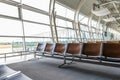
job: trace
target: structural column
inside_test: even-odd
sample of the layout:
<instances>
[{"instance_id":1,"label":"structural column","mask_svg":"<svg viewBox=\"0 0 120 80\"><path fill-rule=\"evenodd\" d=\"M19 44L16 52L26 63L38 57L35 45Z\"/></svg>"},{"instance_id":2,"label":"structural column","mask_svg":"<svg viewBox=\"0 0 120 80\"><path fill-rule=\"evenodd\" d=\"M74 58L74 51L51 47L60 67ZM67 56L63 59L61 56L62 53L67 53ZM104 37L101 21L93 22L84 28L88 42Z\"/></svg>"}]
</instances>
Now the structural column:
<instances>
[{"instance_id":1,"label":"structural column","mask_svg":"<svg viewBox=\"0 0 120 80\"><path fill-rule=\"evenodd\" d=\"M49 16L51 29L52 38L53 42L58 42L58 36L56 26L56 19L55 6L55 0L50 0L49 11Z\"/></svg>"},{"instance_id":2,"label":"structural column","mask_svg":"<svg viewBox=\"0 0 120 80\"><path fill-rule=\"evenodd\" d=\"M23 31L22 29L23 33L23 39L22 37L23 41L23 50L26 51L26 46L25 35L24 24L23 20L22 7L22 0L20 0L20 3L18 7L18 11L19 19L20 19L22 24L22 27Z\"/></svg>"},{"instance_id":3,"label":"structural column","mask_svg":"<svg viewBox=\"0 0 120 80\"><path fill-rule=\"evenodd\" d=\"M91 42L93 38L92 29L92 22L93 14L91 12L91 14L88 21L88 27L90 39Z\"/></svg>"},{"instance_id":4,"label":"structural column","mask_svg":"<svg viewBox=\"0 0 120 80\"><path fill-rule=\"evenodd\" d=\"M76 34L77 40L78 42L83 40L81 38L80 28L79 19L79 13L81 8L86 1L87 0L81 0L79 3L79 4L75 12L74 21L74 27ZM81 40L79 40L80 38Z\"/></svg>"}]
</instances>

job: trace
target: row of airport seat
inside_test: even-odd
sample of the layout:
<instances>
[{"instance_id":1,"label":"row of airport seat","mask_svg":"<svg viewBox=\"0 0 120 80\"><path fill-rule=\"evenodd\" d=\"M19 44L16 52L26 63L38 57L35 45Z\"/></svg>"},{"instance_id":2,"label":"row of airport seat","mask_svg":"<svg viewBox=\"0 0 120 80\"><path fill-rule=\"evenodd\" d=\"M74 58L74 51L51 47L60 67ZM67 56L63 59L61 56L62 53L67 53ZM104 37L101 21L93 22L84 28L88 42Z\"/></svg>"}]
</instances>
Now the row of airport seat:
<instances>
[{"instance_id":1,"label":"row of airport seat","mask_svg":"<svg viewBox=\"0 0 120 80\"><path fill-rule=\"evenodd\" d=\"M72 61L75 58L79 58L80 61L83 58L96 59L100 61L101 63L104 60L111 61L120 62L120 43L70 43L66 44L58 43L52 43L54 44L47 43L45 44L39 43L37 47L35 52L37 56L37 52L39 55L41 52L44 57L47 53L48 54L52 56L58 55L62 55L64 59L64 64L66 64L66 61L67 57L72 57Z\"/></svg>"},{"instance_id":2,"label":"row of airport seat","mask_svg":"<svg viewBox=\"0 0 120 80\"><path fill-rule=\"evenodd\" d=\"M12 69L5 65L0 65L0 80L33 80L31 79L22 73L20 72L22 71L16 71Z\"/></svg>"}]
</instances>

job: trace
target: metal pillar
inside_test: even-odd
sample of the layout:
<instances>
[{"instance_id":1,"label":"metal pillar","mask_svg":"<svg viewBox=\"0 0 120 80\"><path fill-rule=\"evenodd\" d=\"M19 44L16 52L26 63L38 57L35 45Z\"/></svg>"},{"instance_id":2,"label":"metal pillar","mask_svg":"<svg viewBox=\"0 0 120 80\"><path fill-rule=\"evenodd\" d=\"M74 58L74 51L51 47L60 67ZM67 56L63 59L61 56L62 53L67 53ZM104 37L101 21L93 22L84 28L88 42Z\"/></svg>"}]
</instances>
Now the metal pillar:
<instances>
[{"instance_id":1,"label":"metal pillar","mask_svg":"<svg viewBox=\"0 0 120 80\"><path fill-rule=\"evenodd\" d=\"M49 16L51 29L52 38L53 42L58 42L58 36L56 26L56 19L55 6L55 0L50 0L49 11Z\"/></svg>"},{"instance_id":2,"label":"metal pillar","mask_svg":"<svg viewBox=\"0 0 120 80\"><path fill-rule=\"evenodd\" d=\"M79 13L81 8L86 1L87 0L81 0L79 3L79 4L75 12L74 19L74 28L76 33L77 41L82 41L80 31L79 20ZM79 40L80 38L81 40Z\"/></svg>"},{"instance_id":3,"label":"metal pillar","mask_svg":"<svg viewBox=\"0 0 120 80\"><path fill-rule=\"evenodd\" d=\"M23 33L23 39L22 37L23 41L23 48L24 52L26 49L25 38L25 34L24 25L22 13L22 1L21 3L18 7L19 18L20 18L22 25L22 27L23 31L22 29Z\"/></svg>"}]
</instances>

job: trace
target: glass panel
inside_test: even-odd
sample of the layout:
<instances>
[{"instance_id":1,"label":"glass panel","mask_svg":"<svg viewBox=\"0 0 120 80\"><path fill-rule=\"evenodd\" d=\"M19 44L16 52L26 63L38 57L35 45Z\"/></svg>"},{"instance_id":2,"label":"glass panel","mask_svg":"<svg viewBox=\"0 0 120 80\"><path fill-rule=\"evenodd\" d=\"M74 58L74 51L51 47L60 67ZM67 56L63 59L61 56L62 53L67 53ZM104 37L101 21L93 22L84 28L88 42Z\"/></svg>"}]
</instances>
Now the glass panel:
<instances>
[{"instance_id":1,"label":"glass panel","mask_svg":"<svg viewBox=\"0 0 120 80\"><path fill-rule=\"evenodd\" d=\"M96 40L98 37L99 36L95 33L94 32L93 36Z\"/></svg>"},{"instance_id":2,"label":"glass panel","mask_svg":"<svg viewBox=\"0 0 120 80\"><path fill-rule=\"evenodd\" d=\"M83 30L81 33L81 38L86 38L85 32Z\"/></svg>"},{"instance_id":3,"label":"glass panel","mask_svg":"<svg viewBox=\"0 0 120 80\"><path fill-rule=\"evenodd\" d=\"M98 27L98 25L97 21L92 20L92 26L94 27Z\"/></svg>"},{"instance_id":4,"label":"glass panel","mask_svg":"<svg viewBox=\"0 0 120 80\"><path fill-rule=\"evenodd\" d=\"M82 24L88 24L88 19L89 18L85 17L80 21Z\"/></svg>"},{"instance_id":5,"label":"glass panel","mask_svg":"<svg viewBox=\"0 0 120 80\"><path fill-rule=\"evenodd\" d=\"M0 35L5 35L18 36L22 36L23 35L22 30L22 25L20 21L12 20L8 19L0 18Z\"/></svg>"},{"instance_id":6,"label":"glass panel","mask_svg":"<svg viewBox=\"0 0 120 80\"><path fill-rule=\"evenodd\" d=\"M60 19L56 19L56 25L58 26L67 27L74 28L72 26L72 22L67 21Z\"/></svg>"},{"instance_id":7,"label":"glass panel","mask_svg":"<svg viewBox=\"0 0 120 80\"><path fill-rule=\"evenodd\" d=\"M100 31L101 30L103 29L103 25L101 24L99 27Z\"/></svg>"},{"instance_id":8,"label":"glass panel","mask_svg":"<svg viewBox=\"0 0 120 80\"><path fill-rule=\"evenodd\" d=\"M56 14L61 16L69 18L73 20L74 18L74 11L71 10L63 6L56 3L55 6L55 8Z\"/></svg>"},{"instance_id":9,"label":"glass panel","mask_svg":"<svg viewBox=\"0 0 120 80\"><path fill-rule=\"evenodd\" d=\"M18 8L7 4L3 3L0 2L0 14L9 16L18 17Z\"/></svg>"},{"instance_id":10,"label":"glass panel","mask_svg":"<svg viewBox=\"0 0 120 80\"><path fill-rule=\"evenodd\" d=\"M43 10L48 12L49 10L49 4L50 0L22 0L22 3L25 4L26 4L33 7Z\"/></svg>"},{"instance_id":11,"label":"glass panel","mask_svg":"<svg viewBox=\"0 0 120 80\"><path fill-rule=\"evenodd\" d=\"M71 38L76 38L75 31L70 29L60 28L57 27L58 35L58 37L62 37Z\"/></svg>"},{"instance_id":12,"label":"glass panel","mask_svg":"<svg viewBox=\"0 0 120 80\"><path fill-rule=\"evenodd\" d=\"M69 18L73 20L74 18L74 11L73 11L69 9L67 9L67 13L66 17Z\"/></svg>"},{"instance_id":13,"label":"glass panel","mask_svg":"<svg viewBox=\"0 0 120 80\"><path fill-rule=\"evenodd\" d=\"M26 46L27 50L36 50L37 44L40 43L45 43L43 42L47 43L45 42L50 43L52 42L52 39L50 38L26 38Z\"/></svg>"},{"instance_id":14,"label":"glass panel","mask_svg":"<svg viewBox=\"0 0 120 80\"><path fill-rule=\"evenodd\" d=\"M80 22L83 18L84 19L85 16L81 14L79 14L79 20Z\"/></svg>"},{"instance_id":15,"label":"glass panel","mask_svg":"<svg viewBox=\"0 0 120 80\"><path fill-rule=\"evenodd\" d=\"M89 28L83 25L80 25L80 29L83 31L90 31L87 29Z\"/></svg>"},{"instance_id":16,"label":"glass panel","mask_svg":"<svg viewBox=\"0 0 120 80\"><path fill-rule=\"evenodd\" d=\"M51 34L50 27L45 25L36 24L32 23L24 22L25 34L27 36L33 36L46 37L51 37Z\"/></svg>"},{"instance_id":17,"label":"glass panel","mask_svg":"<svg viewBox=\"0 0 120 80\"><path fill-rule=\"evenodd\" d=\"M23 47L22 38L12 38L0 37L0 53L6 53L10 52L23 51Z\"/></svg>"},{"instance_id":18,"label":"glass panel","mask_svg":"<svg viewBox=\"0 0 120 80\"><path fill-rule=\"evenodd\" d=\"M84 33L86 34L86 38L90 38L90 36L88 32Z\"/></svg>"},{"instance_id":19,"label":"glass panel","mask_svg":"<svg viewBox=\"0 0 120 80\"><path fill-rule=\"evenodd\" d=\"M83 38L82 40L83 42L87 42L89 41L85 38Z\"/></svg>"},{"instance_id":20,"label":"glass panel","mask_svg":"<svg viewBox=\"0 0 120 80\"><path fill-rule=\"evenodd\" d=\"M23 9L23 19L28 20L29 20L37 22L45 23L49 24L49 17L46 15L38 13L31 11Z\"/></svg>"},{"instance_id":21,"label":"glass panel","mask_svg":"<svg viewBox=\"0 0 120 80\"><path fill-rule=\"evenodd\" d=\"M95 32L95 28L92 28L92 32Z\"/></svg>"}]
</instances>

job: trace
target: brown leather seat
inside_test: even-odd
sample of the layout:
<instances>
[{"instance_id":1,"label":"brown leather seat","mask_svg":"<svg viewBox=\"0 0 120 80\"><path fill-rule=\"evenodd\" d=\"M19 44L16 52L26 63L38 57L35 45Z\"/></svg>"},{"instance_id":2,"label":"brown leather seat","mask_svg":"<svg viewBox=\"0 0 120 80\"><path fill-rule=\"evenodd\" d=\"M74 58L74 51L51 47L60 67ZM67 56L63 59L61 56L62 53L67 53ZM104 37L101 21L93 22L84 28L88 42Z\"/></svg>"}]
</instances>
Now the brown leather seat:
<instances>
[{"instance_id":1,"label":"brown leather seat","mask_svg":"<svg viewBox=\"0 0 120 80\"><path fill-rule=\"evenodd\" d=\"M103 51L102 55L106 57L119 58L120 58L120 43L104 43L103 46Z\"/></svg>"},{"instance_id":2,"label":"brown leather seat","mask_svg":"<svg viewBox=\"0 0 120 80\"><path fill-rule=\"evenodd\" d=\"M107 43L119 43L119 41L107 41Z\"/></svg>"},{"instance_id":3,"label":"brown leather seat","mask_svg":"<svg viewBox=\"0 0 120 80\"><path fill-rule=\"evenodd\" d=\"M57 42L54 50L54 52L63 54L65 52L66 48L66 44L58 43Z\"/></svg>"},{"instance_id":4,"label":"brown leather seat","mask_svg":"<svg viewBox=\"0 0 120 80\"><path fill-rule=\"evenodd\" d=\"M83 46L82 54L89 56L100 56L101 54L101 46L102 48L101 43L84 43Z\"/></svg>"},{"instance_id":5,"label":"brown leather seat","mask_svg":"<svg viewBox=\"0 0 120 80\"><path fill-rule=\"evenodd\" d=\"M86 43L95 43L97 42L89 41Z\"/></svg>"},{"instance_id":6,"label":"brown leather seat","mask_svg":"<svg viewBox=\"0 0 120 80\"><path fill-rule=\"evenodd\" d=\"M73 54L80 54L82 46L82 43L68 43L68 44L67 48L66 53Z\"/></svg>"},{"instance_id":7,"label":"brown leather seat","mask_svg":"<svg viewBox=\"0 0 120 80\"><path fill-rule=\"evenodd\" d=\"M54 44L47 43L45 48L44 52L51 53L52 52L54 48Z\"/></svg>"},{"instance_id":8,"label":"brown leather seat","mask_svg":"<svg viewBox=\"0 0 120 80\"><path fill-rule=\"evenodd\" d=\"M105 41L96 41L96 43L108 43Z\"/></svg>"}]
</instances>

